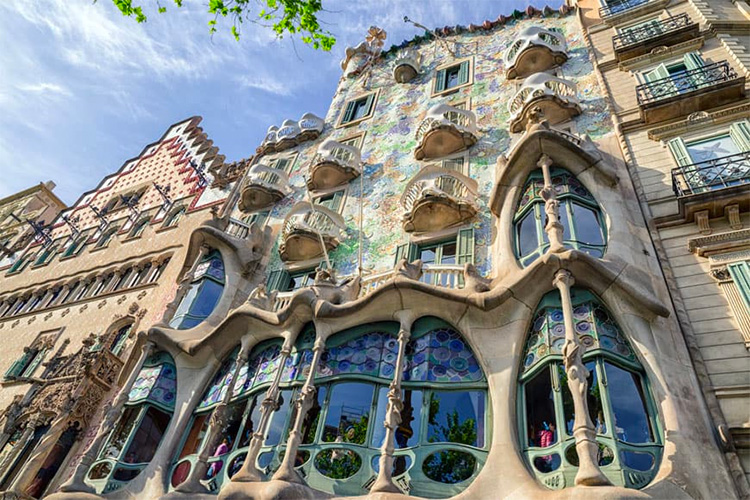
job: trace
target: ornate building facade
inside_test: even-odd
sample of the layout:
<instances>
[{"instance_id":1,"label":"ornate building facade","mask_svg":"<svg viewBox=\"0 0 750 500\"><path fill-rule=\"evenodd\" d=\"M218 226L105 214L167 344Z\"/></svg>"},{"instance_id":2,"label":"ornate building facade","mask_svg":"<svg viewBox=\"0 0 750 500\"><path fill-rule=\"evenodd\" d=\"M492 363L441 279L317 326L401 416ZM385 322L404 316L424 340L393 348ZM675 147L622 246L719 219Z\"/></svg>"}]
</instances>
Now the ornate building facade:
<instances>
[{"instance_id":1,"label":"ornate building facade","mask_svg":"<svg viewBox=\"0 0 750 500\"><path fill-rule=\"evenodd\" d=\"M144 333L118 356L110 349L117 337L83 337L37 381L22 371L21 381L41 386L18 399L18 408L56 417L40 424L20 425L16 406L8 411L15 442L0 449L17 468L3 468L10 495L71 499L243 499L356 497L401 498L747 498L747 355L744 332L750 287L746 256L749 125L745 120L744 52L738 49L735 3L716 10L696 1L630 1L526 11L476 25L440 28L384 50L385 32L373 26L362 44L346 49L341 79L325 118L308 113L272 126L252 158L233 164L203 157L216 179L191 192L199 206L222 206L180 230L170 274L145 302L124 299ZM86 389L74 383L52 413L40 409L37 394L73 370L99 374L110 398L100 418L72 419ZM47 466L78 430L86 427L88 438L41 492ZM199 173L185 165L185 179Z\"/></svg>"}]
</instances>

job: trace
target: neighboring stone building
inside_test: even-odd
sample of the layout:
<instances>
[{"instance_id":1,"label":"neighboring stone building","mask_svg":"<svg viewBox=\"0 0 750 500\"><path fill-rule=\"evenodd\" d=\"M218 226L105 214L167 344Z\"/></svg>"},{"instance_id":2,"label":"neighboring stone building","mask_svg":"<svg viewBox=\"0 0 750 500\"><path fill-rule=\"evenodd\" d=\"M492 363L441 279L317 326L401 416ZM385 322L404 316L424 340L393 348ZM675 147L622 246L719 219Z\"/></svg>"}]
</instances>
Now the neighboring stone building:
<instances>
[{"instance_id":1,"label":"neighboring stone building","mask_svg":"<svg viewBox=\"0 0 750 500\"><path fill-rule=\"evenodd\" d=\"M272 126L253 158L232 164L212 163L219 182L196 199L224 204L212 217L195 217L170 239L175 263L141 302L117 290L124 309L147 310L138 327L149 331L131 352L102 420L75 418L90 436L47 489L53 499L243 499L356 497L497 498L747 498L748 487L741 459L748 404L744 394L748 360L743 338L750 287L741 223L747 224L749 127L739 111L745 91L737 24L669 27L684 21L647 22L663 11L669 0L630 1L601 6L520 11L479 25L440 28L383 51L385 33L373 26L362 44L346 50L340 83L324 119L308 113ZM78 430L65 428L78 397L60 406L51 427L21 424L14 405L9 412L19 442L40 443L9 484L34 496L48 469L40 456ZM698 129L699 123L721 147L738 146L731 162L711 157L710 176L691 166L693 139L658 143ZM76 364L107 350L86 339L88 328L66 349ZM667 37L679 30L683 52L703 44L715 51L704 57L680 53L666 41L650 47L650 37ZM79 317L77 324L109 326L115 312L105 303L96 317ZM721 227L725 213L730 236L691 234ZM611 24L646 21L616 35ZM651 74L638 89L630 70ZM20 458L18 445L0 451ZM721 283L709 281L712 264ZM669 186L673 167L677 199ZM674 13L693 5L678 1ZM710 325L711 314L727 315Z\"/></svg>"},{"instance_id":2,"label":"neighboring stone building","mask_svg":"<svg viewBox=\"0 0 750 500\"><path fill-rule=\"evenodd\" d=\"M615 126L667 283L703 394L733 474L750 473L750 275L750 101L746 79L750 71L750 4L741 1L725 0L668 2L643 0L601 7L595 0L579 1L581 18L604 85L608 90Z\"/></svg>"},{"instance_id":3,"label":"neighboring stone building","mask_svg":"<svg viewBox=\"0 0 750 500\"><path fill-rule=\"evenodd\" d=\"M43 230L45 223L50 223L66 206L52 191L55 186L54 182L48 181L9 196L0 200L0 269L13 265L19 253L29 242L31 238L36 236L39 230Z\"/></svg>"},{"instance_id":4,"label":"neighboring stone building","mask_svg":"<svg viewBox=\"0 0 750 500\"><path fill-rule=\"evenodd\" d=\"M119 377L127 378L129 367L120 372L137 342L136 332L160 319L177 287L176 280L194 228L214 218L210 209L220 207L234 184L225 176L221 177L223 187L211 187L220 167L229 170L199 126L200 118L192 118L171 126L160 140L147 147L58 216L45 218L41 211L54 216L63 206L44 184L15 196L35 197L26 212L16 211L19 216L46 220L51 224L26 238L24 246L15 246L16 261L0 276L0 335L4 336L0 356L0 408L4 409L0 439L0 490L10 491L4 495L26 494L37 497L56 488L70 473L97 430L102 413L120 382Z\"/></svg>"}]
</instances>

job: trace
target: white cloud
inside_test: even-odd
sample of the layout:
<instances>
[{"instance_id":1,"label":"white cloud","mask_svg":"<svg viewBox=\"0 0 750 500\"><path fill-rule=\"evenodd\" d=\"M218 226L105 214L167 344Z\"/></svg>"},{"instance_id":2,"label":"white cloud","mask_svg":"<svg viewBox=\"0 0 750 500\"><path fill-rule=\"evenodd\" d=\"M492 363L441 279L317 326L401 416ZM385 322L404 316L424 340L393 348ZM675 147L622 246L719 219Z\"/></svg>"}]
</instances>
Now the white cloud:
<instances>
[{"instance_id":1,"label":"white cloud","mask_svg":"<svg viewBox=\"0 0 750 500\"><path fill-rule=\"evenodd\" d=\"M40 82L35 84L19 84L18 89L24 92L38 94L68 96L72 95L70 91L65 87L55 83L44 82Z\"/></svg>"}]
</instances>

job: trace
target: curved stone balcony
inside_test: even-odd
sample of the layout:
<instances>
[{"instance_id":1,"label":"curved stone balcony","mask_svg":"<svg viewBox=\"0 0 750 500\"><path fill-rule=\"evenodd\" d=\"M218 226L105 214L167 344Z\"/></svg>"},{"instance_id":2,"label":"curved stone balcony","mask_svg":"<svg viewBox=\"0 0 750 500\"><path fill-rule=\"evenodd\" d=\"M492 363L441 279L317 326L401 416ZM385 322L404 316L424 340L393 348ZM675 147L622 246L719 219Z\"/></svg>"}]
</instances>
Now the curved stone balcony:
<instances>
[{"instance_id":1,"label":"curved stone balcony","mask_svg":"<svg viewBox=\"0 0 750 500\"><path fill-rule=\"evenodd\" d=\"M261 145L256 149L256 153L263 154L281 151L299 144L303 142L317 138L322 131L325 123L324 120L311 113L306 113L297 121L288 119L283 122L280 128L276 126L270 126Z\"/></svg>"},{"instance_id":2,"label":"curved stone balcony","mask_svg":"<svg viewBox=\"0 0 750 500\"><path fill-rule=\"evenodd\" d=\"M326 140L320 146L311 164L307 186L309 190L327 189L342 185L357 177L361 174L361 154L359 148L337 142L333 140Z\"/></svg>"},{"instance_id":3,"label":"curved stone balcony","mask_svg":"<svg viewBox=\"0 0 750 500\"><path fill-rule=\"evenodd\" d=\"M530 112L536 108L540 108L545 119L552 125L570 120L581 112L579 101L576 95L576 87L574 83L545 73L536 73L525 80L520 90L516 94L509 104L510 120L510 131L516 133L523 131L530 117Z\"/></svg>"},{"instance_id":4,"label":"curved stone balcony","mask_svg":"<svg viewBox=\"0 0 750 500\"><path fill-rule=\"evenodd\" d=\"M507 79L524 78L535 73L541 72L562 64L568 60L566 40L561 33L536 26L530 26L519 32L516 39L507 51L504 57L507 70L506 75Z\"/></svg>"},{"instance_id":5,"label":"curved stone balcony","mask_svg":"<svg viewBox=\"0 0 750 500\"><path fill-rule=\"evenodd\" d=\"M280 256L283 261L299 261L311 259L322 256L324 252L320 241L325 245L327 251L331 251L338 246L342 233L345 228L345 222L339 214L319 205L312 206L309 202L299 202L294 206L285 219L282 231L282 242L279 248Z\"/></svg>"},{"instance_id":6,"label":"curved stone balcony","mask_svg":"<svg viewBox=\"0 0 750 500\"><path fill-rule=\"evenodd\" d=\"M417 129L416 136L417 147L415 151L415 158L418 160L436 158L449 155L467 149L477 142L476 116L472 111L456 108L443 103L431 107L426 116Z\"/></svg>"},{"instance_id":7,"label":"curved stone balcony","mask_svg":"<svg viewBox=\"0 0 750 500\"><path fill-rule=\"evenodd\" d=\"M401 199L401 203L404 208L403 225L405 231L421 233L441 230L461 223L474 217L478 211L477 198L477 182L461 173L434 166L429 166L422 169L407 185Z\"/></svg>"},{"instance_id":8,"label":"curved stone balcony","mask_svg":"<svg viewBox=\"0 0 750 500\"><path fill-rule=\"evenodd\" d=\"M283 198L290 192L288 175L285 172L262 164L256 164L249 171L240 192L240 198L238 204L238 208L244 212L250 212L264 208L277 202Z\"/></svg>"},{"instance_id":9,"label":"curved stone balcony","mask_svg":"<svg viewBox=\"0 0 750 500\"><path fill-rule=\"evenodd\" d=\"M420 65L419 60L419 53L415 51L407 50L399 55L394 64L393 75L396 82L401 83L407 83L416 77L419 73L419 69Z\"/></svg>"}]
</instances>

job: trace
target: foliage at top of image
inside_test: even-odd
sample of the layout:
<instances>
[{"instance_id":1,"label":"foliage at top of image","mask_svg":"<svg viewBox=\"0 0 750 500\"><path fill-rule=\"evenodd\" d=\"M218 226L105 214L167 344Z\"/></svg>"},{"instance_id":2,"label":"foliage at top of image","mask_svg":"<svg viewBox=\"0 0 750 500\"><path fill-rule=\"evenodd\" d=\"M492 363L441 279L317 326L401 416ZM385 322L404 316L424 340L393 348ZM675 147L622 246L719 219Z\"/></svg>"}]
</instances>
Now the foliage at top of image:
<instances>
[{"instance_id":1,"label":"foliage at top of image","mask_svg":"<svg viewBox=\"0 0 750 500\"><path fill-rule=\"evenodd\" d=\"M209 33L214 34L217 30L217 19L229 17L232 23L230 31L236 40L240 39L242 23L248 22L272 29L280 39L287 35L297 36L306 44L317 50L330 51L336 41L331 33L321 28L317 15L322 9L322 0L208 0L208 13L214 16L208 21ZM147 17L143 10L143 5L134 4L134 0L111 0L124 16L133 17L139 23L147 22ZM157 0L154 0L159 13L165 13L168 9ZM173 0L177 7L182 7L184 0Z\"/></svg>"}]
</instances>

